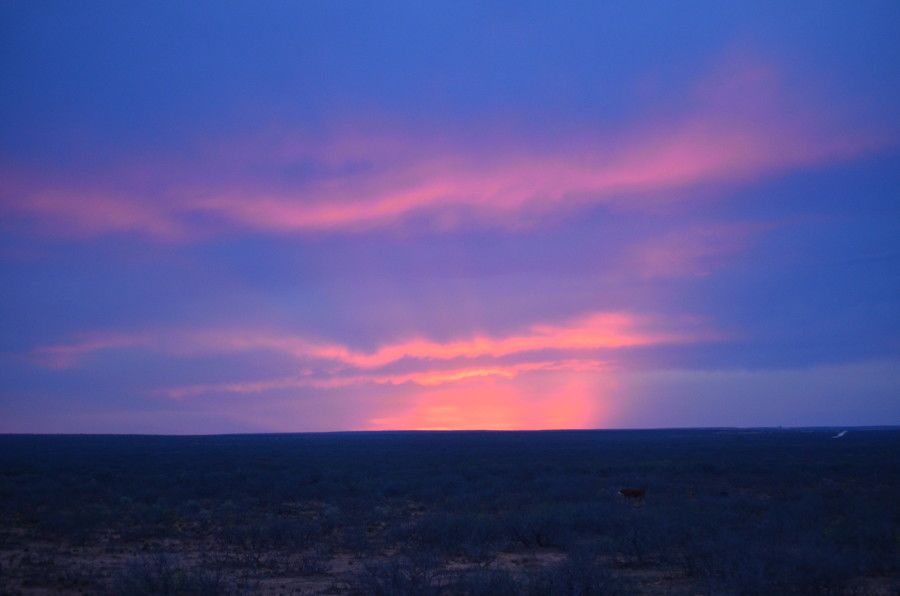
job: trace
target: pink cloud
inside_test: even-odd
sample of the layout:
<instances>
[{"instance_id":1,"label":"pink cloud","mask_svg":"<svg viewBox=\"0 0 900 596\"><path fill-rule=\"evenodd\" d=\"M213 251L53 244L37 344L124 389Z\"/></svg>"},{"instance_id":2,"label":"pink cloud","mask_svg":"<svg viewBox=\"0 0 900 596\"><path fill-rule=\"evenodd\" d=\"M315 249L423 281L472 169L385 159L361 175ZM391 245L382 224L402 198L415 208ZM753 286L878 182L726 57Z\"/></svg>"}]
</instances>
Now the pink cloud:
<instances>
[{"instance_id":1,"label":"pink cloud","mask_svg":"<svg viewBox=\"0 0 900 596\"><path fill-rule=\"evenodd\" d=\"M192 398L218 398L229 395L256 396L262 400L284 391L303 390L305 395L335 392L335 398L357 399L360 393L379 388L390 392L369 403L360 428L577 428L597 425L614 379L614 367L606 360L619 350L641 346L706 341L715 337L698 320L670 320L622 312L597 312L556 323L535 323L516 332L495 335L480 333L443 341L420 337L388 341L370 350L359 350L340 343L254 330L188 329L127 334L86 334L69 343L36 348L29 354L41 365L57 368L73 367L92 354L97 359L110 350L133 349L167 354L175 357L260 351L284 354L296 360L296 375L225 383L205 381L153 389L150 394L178 400Z\"/></svg>"},{"instance_id":2,"label":"pink cloud","mask_svg":"<svg viewBox=\"0 0 900 596\"><path fill-rule=\"evenodd\" d=\"M147 334L112 333L96 333L83 335L71 343L43 346L36 348L28 354L31 359L42 366L54 369L65 369L75 367L86 357L92 354L118 348L150 347L156 342L152 336Z\"/></svg>"},{"instance_id":3,"label":"pink cloud","mask_svg":"<svg viewBox=\"0 0 900 596\"><path fill-rule=\"evenodd\" d=\"M501 336L477 334L457 340L439 341L418 337L387 342L370 351L353 349L343 344L304 337L254 330L226 329L175 330L166 332L146 332L129 335L123 333L86 335L71 343L35 348L30 354L37 362L57 366L74 366L79 359L93 353L115 348L138 347L175 355L269 351L285 354L305 363L327 363L359 370L373 370L408 360L437 361L450 361L458 359L498 358L531 353L593 351L711 339L713 335L689 322L689 329L684 329L654 317L620 312L596 312L558 324L535 324L518 333Z\"/></svg>"},{"instance_id":4,"label":"pink cloud","mask_svg":"<svg viewBox=\"0 0 900 596\"><path fill-rule=\"evenodd\" d=\"M633 248L630 260L631 269L646 278L671 277L700 277L708 275L715 269L723 265L727 257L740 253L759 235L773 228L775 224L751 222L707 225L698 225L673 230L649 241L640 243Z\"/></svg>"},{"instance_id":5,"label":"pink cloud","mask_svg":"<svg viewBox=\"0 0 900 596\"><path fill-rule=\"evenodd\" d=\"M487 378L497 378L512 379L524 373L539 371L559 371L564 370L581 372L598 371L604 369L604 363L593 359L527 362L447 369L425 369L407 373L356 374L323 378L310 375L234 383L210 383L190 385L160 389L157 393L177 400L200 395L253 394L286 389L311 388L326 389L372 384L379 385L415 385L427 387Z\"/></svg>"},{"instance_id":6,"label":"pink cloud","mask_svg":"<svg viewBox=\"0 0 900 596\"><path fill-rule=\"evenodd\" d=\"M437 224L457 220L516 226L538 214L565 212L590 204L603 203L622 209L644 208L666 200L668 191L699 186L734 184L791 170L850 159L884 144L877 136L844 129L808 98L798 102L789 95L773 69L747 60L732 62L699 83L692 106L677 114L654 115L618 134L587 134L553 141L483 135L476 140L444 134L439 142L431 135L401 133L397 128L379 133L339 131L322 139L276 138L264 142L230 141L186 164L142 163L109 175L127 182L114 192L99 187L84 189L76 182L47 187L34 175L0 203L2 210L33 216L63 232L92 235L113 232L139 232L162 240L188 239L230 229L288 233L392 226L418 214ZM316 174L297 182L257 173L311 163L317 165Z\"/></svg>"},{"instance_id":7,"label":"pink cloud","mask_svg":"<svg viewBox=\"0 0 900 596\"><path fill-rule=\"evenodd\" d=\"M336 400L381 388L388 393L370 403L362 428L572 428L596 425L600 397L597 387L608 387L614 381L614 366L607 361L619 350L640 346L705 341L715 337L698 320L665 320L645 315L597 312L556 323L537 323L507 334L475 333L455 339L439 341L423 337L387 341L370 350L358 350L339 343L253 330L189 329L122 334L87 334L70 343L35 348L30 354L41 365L58 368L75 366L92 354L95 360L110 350L133 349L167 354L175 357L260 351L284 354L297 360L295 375L223 383L206 381L154 388L149 393L170 399L217 398L233 395L267 399L293 389L306 396L334 392Z\"/></svg>"}]
</instances>

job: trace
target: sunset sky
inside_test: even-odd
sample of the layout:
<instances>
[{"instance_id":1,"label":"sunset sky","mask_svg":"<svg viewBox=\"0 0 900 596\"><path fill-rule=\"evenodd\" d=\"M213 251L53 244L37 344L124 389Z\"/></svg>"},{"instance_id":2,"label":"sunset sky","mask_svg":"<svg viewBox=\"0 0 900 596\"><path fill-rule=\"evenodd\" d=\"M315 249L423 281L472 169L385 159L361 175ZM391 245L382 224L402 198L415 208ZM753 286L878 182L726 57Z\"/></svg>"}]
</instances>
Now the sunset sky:
<instances>
[{"instance_id":1,"label":"sunset sky","mask_svg":"<svg viewBox=\"0 0 900 596\"><path fill-rule=\"evenodd\" d=\"M47 2L0 3L0 432L208 433L404 429L497 429L900 424L900 2L858 2Z\"/></svg>"}]
</instances>

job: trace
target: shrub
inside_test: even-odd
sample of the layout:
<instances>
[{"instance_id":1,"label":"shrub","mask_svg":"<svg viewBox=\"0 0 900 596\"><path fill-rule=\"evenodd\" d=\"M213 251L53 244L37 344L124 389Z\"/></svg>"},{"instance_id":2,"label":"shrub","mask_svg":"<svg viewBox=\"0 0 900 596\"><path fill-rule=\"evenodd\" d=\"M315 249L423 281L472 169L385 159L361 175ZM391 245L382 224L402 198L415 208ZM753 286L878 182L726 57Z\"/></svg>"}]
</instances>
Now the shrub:
<instances>
[{"instance_id":1,"label":"shrub","mask_svg":"<svg viewBox=\"0 0 900 596\"><path fill-rule=\"evenodd\" d=\"M608 569L598 564L591 558L585 555L575 555L561 563L532 573L526 580L524 588L527 594L537 596L541 595L582 596L604 595L616 592L623 592L621 582L616 581Z\"/></svg>"},{"instance_id":2,"label":"shrub","mask_svg":"<svg viewBox=\"0 0 900 596\"><path fill-rule=\"evenodd\" d=\"M361 594L373 596L428 596L441 594L443 585L447 581L437 570L437 560L426 556L418 557L395 557L385 562L367 565L363 573L359 576L356 591Z\"/></svg>"},{"instance_id":3,"label":"shrub","mask_svg":"<svg viewBox=\"0 0 900 596\"><path fill-rule=\"evenodd\" d=\"M169 557L160 555L154 557L131 561L114 579L109 589L110 596L170 596L182 595L191 596L213 596L235 593L220 574L205 570L187 569L175 565Z\"/></svg>"}]
</instances>

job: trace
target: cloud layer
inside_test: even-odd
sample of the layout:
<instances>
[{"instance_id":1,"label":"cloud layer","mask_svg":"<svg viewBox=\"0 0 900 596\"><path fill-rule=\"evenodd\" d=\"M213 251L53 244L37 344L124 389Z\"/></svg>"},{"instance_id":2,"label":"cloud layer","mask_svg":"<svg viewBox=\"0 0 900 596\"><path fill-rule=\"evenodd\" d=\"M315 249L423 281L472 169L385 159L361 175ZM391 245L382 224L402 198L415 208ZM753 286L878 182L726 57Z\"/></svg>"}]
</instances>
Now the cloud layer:
<instances>
[{"instance_id":1,"label":"cloud layer","mask_svg":"<svg viewBox=\"0 0 900 596\"><path fill-rule=\"evenodd\" d=\"M745 59L726 63L696 86L694 99L678 113L649 114L619 130L569 134L563 139L542 135L452 134L391 130L341 126L332 133L306 139L281 133L251 140L224 139L223 146L207 146L186 160L116 164L102 175L48 179L43 173L8 171L9 184L0 203L8 215L30 218L59 234L83 236L133 232L160 240L193 241L232 230L279 234L361 230L424 222L429 228L454 228L470 225L529 226L553 213L567 214L595 203L618 209L652 209L671 200L666 193L726 185L850 159L884 144L881 135L846 128L816 102L799 105L782 86L776 69Z\"/></svg>"},{"instance_id":2,"label":"cloud layer","mask_svg":"<svg viewBox=\"0 0 900 596\"><path fill-rule=\"evenodd\" d=\"M669 8L609 3L509 5L455 3L438 12L420 2L381 4L283 3L265 9L229 3L198 11L185 5L74 10L0 2L4 74L0 136L0 432L242 432L410 428L531 428L900 421L893 367L900 356L898 152L900 89L895 75L900 23L890 2L817 6L813 28L807 8L706 2Z\"/></svg>"}]
</instances>

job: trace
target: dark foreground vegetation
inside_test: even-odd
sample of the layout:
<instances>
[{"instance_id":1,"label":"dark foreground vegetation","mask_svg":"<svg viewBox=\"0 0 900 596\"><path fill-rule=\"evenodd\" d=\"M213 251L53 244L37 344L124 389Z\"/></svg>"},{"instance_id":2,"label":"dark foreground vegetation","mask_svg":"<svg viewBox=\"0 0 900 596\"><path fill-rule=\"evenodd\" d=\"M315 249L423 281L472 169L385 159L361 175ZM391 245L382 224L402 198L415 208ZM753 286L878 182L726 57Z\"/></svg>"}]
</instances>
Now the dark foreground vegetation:
<instances>
[{"instance_id":1,"label":"dark foreground vegetation","mask_svg":"<svg viewBox=\"0 0 900 596\"><path fill-rule=\"evenodd\" d=\"M250 593L466 594L470 595L651 593L718 594L895 594L900 585L900 429L854 429L838 440L834 430L762 430L591 431L483 433L375 433L193 437L107 436L0 436L0 593L213 594ZM619 490L645 487L645 497L626 499Z\"/></svg>"}]
</instances>

